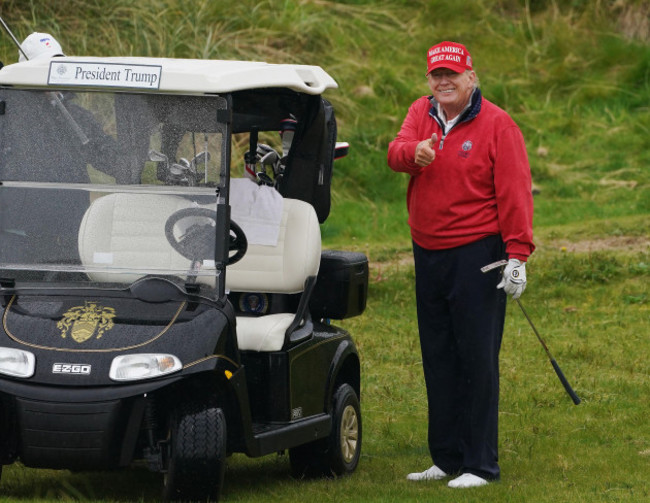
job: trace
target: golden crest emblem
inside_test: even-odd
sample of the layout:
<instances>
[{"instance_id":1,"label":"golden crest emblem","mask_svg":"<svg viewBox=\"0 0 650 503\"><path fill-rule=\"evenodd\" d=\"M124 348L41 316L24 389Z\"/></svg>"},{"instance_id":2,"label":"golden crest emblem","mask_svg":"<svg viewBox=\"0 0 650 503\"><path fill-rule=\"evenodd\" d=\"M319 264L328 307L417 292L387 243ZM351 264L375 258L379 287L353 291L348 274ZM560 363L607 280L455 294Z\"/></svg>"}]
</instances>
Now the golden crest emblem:
<instances>
[{"instance_id":1,"label":"golden crest emblem","mask_svg":"<svg viewBox=\"0 0 650 503\"><path fill-rule=\"evenodd\" d=\"M91 301L85 301L84 306L76 306L69 309L57 324L57 328L61 330L61 337L66 339L68 332L76 342L82 343L93 337L96 334L97 339L101 338L104 333L113 328L114 324L113 319L116 314L114 308L105 307Z\"/></svg>"}]
</instances>

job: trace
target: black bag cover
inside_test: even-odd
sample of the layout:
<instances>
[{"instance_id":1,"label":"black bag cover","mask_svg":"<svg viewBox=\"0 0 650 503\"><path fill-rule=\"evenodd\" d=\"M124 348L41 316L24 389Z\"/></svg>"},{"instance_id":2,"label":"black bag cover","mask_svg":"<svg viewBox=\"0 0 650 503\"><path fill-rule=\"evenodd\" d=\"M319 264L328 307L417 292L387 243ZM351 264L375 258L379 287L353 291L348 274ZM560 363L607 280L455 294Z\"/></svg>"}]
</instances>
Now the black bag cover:
<instances>
[{"instance_id":1,"label":"black bag cover","mask_svg":"<svg viewBox=\"0 0 650 503\"><path fill-rule=\"evenodd\" d=\"M299 199L309 203L314 207L321 224L326 220L330 211L330 195L334 156L337 133L336 123L333 106L326 100L319 96L313 96L307 114L298 120L296 135L289 156L287 168L279 190L283 197Z\"/></svg>"}]
</instances>

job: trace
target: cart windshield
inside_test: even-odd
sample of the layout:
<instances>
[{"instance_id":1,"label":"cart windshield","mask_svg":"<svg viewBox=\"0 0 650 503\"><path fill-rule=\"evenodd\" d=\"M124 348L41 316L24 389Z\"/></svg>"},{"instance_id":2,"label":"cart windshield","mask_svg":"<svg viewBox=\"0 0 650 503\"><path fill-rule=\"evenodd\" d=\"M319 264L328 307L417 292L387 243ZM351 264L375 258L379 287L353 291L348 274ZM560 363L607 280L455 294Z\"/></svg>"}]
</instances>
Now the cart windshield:
<instances>
[{"instance_id":1,"label":"cart windshield","mask_svg":"<svg viewBox=\"0 0 650 503\"><path fill-rule=\"evenodd\" d=\"M127 284L149 275L161 275L214 286L218 280L215 250L217 229L226 227L217 221L217 206L227 204L229 148L226 99L216 96L186 96L97 92L25 90L0 88L0 275L3 280Z\"/></svg>"}]
</instances>

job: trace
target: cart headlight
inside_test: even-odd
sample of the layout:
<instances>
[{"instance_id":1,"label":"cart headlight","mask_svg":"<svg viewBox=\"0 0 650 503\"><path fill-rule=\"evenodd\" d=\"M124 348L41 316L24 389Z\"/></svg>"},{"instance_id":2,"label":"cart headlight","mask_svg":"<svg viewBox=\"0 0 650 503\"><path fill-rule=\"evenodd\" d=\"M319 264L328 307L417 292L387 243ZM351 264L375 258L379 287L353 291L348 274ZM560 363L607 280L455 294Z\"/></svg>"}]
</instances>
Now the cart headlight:
<instances>
[{"instance_id":1,"label":"cart headlight","mask_svg":"<svg viewBox=\"0 0 650 503\"><path fill-rule=\"evenodd\" d=\"M109 376L112 380L119 381L133 381L153 378L172 373L181 370L182 366L181 362L176 356L168 354L131 354L129 355L124 355L114 358L110 369Z\"/></svg>"},{"instance_id":2,"label":"cart headlight","mask_svg":"<svg viewBox=\"0 0 650 503\"><path fill-rule=\"evenodd\" d=\"M35 356L30 352L18 349L2 347L0 350L0 373L3 374L15 377L26 378L33 376L35 369Z\"/></svg>"}]
</instances>

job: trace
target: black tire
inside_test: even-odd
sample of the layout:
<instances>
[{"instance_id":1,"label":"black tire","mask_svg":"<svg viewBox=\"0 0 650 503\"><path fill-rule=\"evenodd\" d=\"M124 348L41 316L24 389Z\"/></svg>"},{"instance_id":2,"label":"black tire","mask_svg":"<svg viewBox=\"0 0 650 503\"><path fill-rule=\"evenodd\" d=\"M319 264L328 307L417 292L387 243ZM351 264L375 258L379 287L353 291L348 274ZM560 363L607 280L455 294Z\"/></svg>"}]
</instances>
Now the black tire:
<instances>
[{"instance_id":1,"label":"black tire","mask_svg":"<svg viewBox=\"0 0 650 503\"><path fill-rule=\"evenodd\" d=\"M226 446L226 422L222 409L205 405L194 404L180 407L173 415L170 426L168 464L164 480L163 498L167 501L218 501L223 483L225 470Z\"/></svg>"},{"instance_id":2,"label":"black tire","mask_svg":"<svg viewBox=\"0 0 650 503\"><path fill-rule=\"evenodd\" d=\"M362 426L359 400L355 391L349 384L343 384L336 391L333 398L332 419L332 430L329 437L296 447L289 450L289 454L292 476L297 478L328 477L344 476L354 472L358 464L361 450L362 438Z\"/></svg>"},{"instance_id":3,"label":"black tire","mask_svg":"<svg viewBox=\"0 0 650 503\"><path fill-rule=\"evenodd\" d=\"M333 428L329 440L329 468L335 476L347 475L355 471L359 461L362 442L362 426L360 406L359 400L355 391L349 384L344 384L338 388L334 398Z\"/></svg>"}]
</instances>

